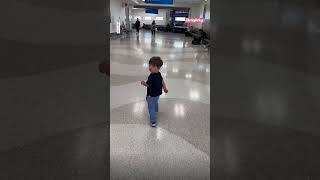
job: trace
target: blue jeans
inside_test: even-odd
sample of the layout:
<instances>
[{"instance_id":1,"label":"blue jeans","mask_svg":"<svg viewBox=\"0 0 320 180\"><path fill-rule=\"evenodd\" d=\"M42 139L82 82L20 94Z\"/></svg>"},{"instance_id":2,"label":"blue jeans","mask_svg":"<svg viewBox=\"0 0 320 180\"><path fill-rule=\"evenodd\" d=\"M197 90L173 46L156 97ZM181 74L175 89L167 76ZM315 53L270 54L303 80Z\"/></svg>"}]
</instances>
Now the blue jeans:
<instances>
[{"instance_id":1,"label":"blue jeans","mask_svg":"<svg viewBox=\"0 0 320 180\"><path fill-rule=\"evenodd\" d=\"M156 115L158 114L156 114L158 111L158 104L159 98L160 96L153 97L149 96L146 97L146 98L148 105L148 109L150 117L150 122L152 123L156 123L157 121L157 117Z\"/></svg>"}]
</instances>

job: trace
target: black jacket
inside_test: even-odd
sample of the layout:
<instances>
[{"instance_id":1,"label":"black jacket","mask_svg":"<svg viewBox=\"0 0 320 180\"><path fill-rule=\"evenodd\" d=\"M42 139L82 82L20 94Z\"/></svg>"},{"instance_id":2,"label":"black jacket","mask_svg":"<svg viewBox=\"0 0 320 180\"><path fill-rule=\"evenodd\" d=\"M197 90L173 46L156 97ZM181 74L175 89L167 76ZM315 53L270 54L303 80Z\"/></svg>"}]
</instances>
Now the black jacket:
<instances>
[{"instance_id":1,"label":"black jacket","mask_svg":"<svg viewBox=\"0 0 320 180\"><path fill-rule=\"evenodd\" d=\"M135 23L136 28L140 28L140 21L136 21L136 25Z\"/></svg>"}]
</instances>

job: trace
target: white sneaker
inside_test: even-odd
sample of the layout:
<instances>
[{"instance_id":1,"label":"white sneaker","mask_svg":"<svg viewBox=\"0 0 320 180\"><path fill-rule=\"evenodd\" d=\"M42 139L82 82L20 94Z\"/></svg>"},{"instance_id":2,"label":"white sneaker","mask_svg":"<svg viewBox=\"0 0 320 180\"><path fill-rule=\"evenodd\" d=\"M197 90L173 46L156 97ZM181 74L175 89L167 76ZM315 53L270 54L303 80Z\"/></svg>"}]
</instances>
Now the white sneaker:
<instances>
[{"instance_id":1,"label":"white sneaker","mask_svg":"<svg viewBox=\"0 0 320 180\"><path fill-rule=\"evenodd\" d=\"M156 127L158 125L156 123L152 123L151 125L152 127Z\"/></svg>"}]
</instances>

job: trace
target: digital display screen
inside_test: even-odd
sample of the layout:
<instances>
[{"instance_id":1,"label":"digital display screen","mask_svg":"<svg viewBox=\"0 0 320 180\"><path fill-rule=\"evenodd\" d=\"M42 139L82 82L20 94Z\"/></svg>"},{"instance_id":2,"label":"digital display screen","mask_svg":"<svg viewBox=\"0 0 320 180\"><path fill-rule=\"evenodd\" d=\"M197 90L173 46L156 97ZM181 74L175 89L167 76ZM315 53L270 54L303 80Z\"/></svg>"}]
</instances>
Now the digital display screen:
<instances>
[{"instance_id":1,"label":"digital display screen","mask_svg":"<svg viewBox=\"0 0 320 180\"><path fill-rule=\"evenodd\" d=\"M158 9L145 9L145 13L154 14L158 14Z\"/></svg>"},{"instance_id":2,"label":"digital display screen","mask_svg":"<svg viewBox=\"0 0 320 180\"><path fill-rule=\"evenodd\" d=\"M184 17L175 17L175 21L182 21L180 22L186 21L186 18Z\"/></svg>"},{"instance_id":3,"label":"digital display screen","mask_svg":"<svg viewBox=\"0 0 320 180\"><path fill-rule=\"evenodd\" d=\"M171 12L171 16L180 17L185 17L189 16L189 10L174 10L172 11Z\"/></svg>"},{"instance_id":4,"label":"digital display screen","mask_svg":"<svg viewBox=\"0 0 320 180\"><path fill-rule=\"evenodd\" d=\"M186 23L193 24L202 24L204 22L204 18L186 18Z\"/></svg>"},{"instance_id":5,"label":"digital display screen","mask_svg":"<svg viewBox=\"0 0 320 180\"><path fill-rule=\"evenodd\" d=\"M173 0L145 0L145 3L156 4L173 4Z\"/></svg>"}]
</instances>

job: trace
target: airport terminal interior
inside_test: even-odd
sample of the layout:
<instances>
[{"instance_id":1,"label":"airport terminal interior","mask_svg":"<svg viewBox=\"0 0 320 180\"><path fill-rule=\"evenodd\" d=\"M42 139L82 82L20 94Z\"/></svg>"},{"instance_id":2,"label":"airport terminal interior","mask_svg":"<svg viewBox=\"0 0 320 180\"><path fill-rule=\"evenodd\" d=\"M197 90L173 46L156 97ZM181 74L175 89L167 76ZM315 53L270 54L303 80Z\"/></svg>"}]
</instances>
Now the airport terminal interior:
<instances>
[{"instance_id":1,"label":"airport terminal interior","mask_svg":"<svg viewBox=\"0 0 320 180\"><path fill-rule=\"evenodd\" d=\"M112 0L108 1L94 0L14 0L0 0L0 62L0 180L119 180L188 179L243 180L309 180L320 179L320 130L320 81L319 77L320 41L320 3L316 0L254 0ZM146 88L139 83L148 78L149 58L160 55L164 63L160 71L168 87L168 92L161 95L159 102L158 122L156 127L150 127L146 97ZM101 73L100 64L109 65L111 71ZM141 23L137 32L137 18Z\"/></svg>"},{"instance_id":2,"label":"airport terminal interior","mask_svg":"<svg viewBox=\"0 0 320 180\"><path fill-rule=\"evenodd\" d=\"M1 83L6 85L0 89L1 109L0 118L2 122L0 129L0 179L6 180L17 179L44 180L48 179L85 180L90 179L94 180L109 179L108 174L113 179L210 179L210 48L208 43L210 15L210 0L177 0L172 4L152 4L141 1L115 0L107 1L110 5L109 21L110 47L104 46L104 25L100 20L105 18L104 4L100 4L96 1L88 1L83 3L58 1L22 1L2 1L1 9L4 17L16 17L16 21L4 24L6 34L1 40L5 54L12 60L5 66L1 67ZM169 92L161 96L159 101L158 124L156 128L150 127L146 96L147 89L141 86L140 82L147 79L149 74L148 61L153 56L160 56L164 63L161 69L161 73L168 87ZM98 64L106 59L110 59L110 76L99 72ZM204 29L207 34L205 43L199 40L199 29ZM150 26L153 20L157 23L155 37L151 33ZM135 21L138 17L141 22L139 34L135 28ZM110 142L110 174L108 166L108 142ZM110 48L110 57L104 57L105 48ZM194 34L186 34L193 25ZM24 32L19 31L20 26L25 26ZM21 62L19 67L13 62ZM110 101L110 109L105 108ZM26 58L31 61L20 61ZM110 122L107 116L110 111ZM196 37L198 42L192 43Z\"/></svg>"},{"instance_id":3,"label":"airport terminal interior","mask_svg":"<svg viewBox=\"0 0 320 180\"><path fill-rule=\"evenodd\" d=\"M172 5L162 5L148 4L142 1L137 3L133 1L127 4L111 0L111 23L110 30L113 35L110 41L111 66L110 79L111 97L110 151L111 179L151 179L158 177L164 179L209 179L210 175L210 62L209 47L203 44L192 44L193 36L185 36L190 26L200 29L205 29L209 34L208 24L210 20L210 9L206 10L206 6L210 8L209 1L199 0L178 0ZM158 123L156 129L150 126L148 110L146 99L146 88L139 83L147 79L150 73L148 69L149 65L149 59L154 56L160 56L164 63L160 71L168 87L169 92L161 94L159 102ZM187 23L186 18L203 18L203 22ZM153 36L150 27L154 19L157 30ZM117 32L117 21L126 25ZM138 33L135 23L138 18L141 25ZM124 8L119 11L119 5ZM147 12L149 9L157 12Z\"/></svg>"}]
</instances>

